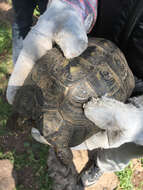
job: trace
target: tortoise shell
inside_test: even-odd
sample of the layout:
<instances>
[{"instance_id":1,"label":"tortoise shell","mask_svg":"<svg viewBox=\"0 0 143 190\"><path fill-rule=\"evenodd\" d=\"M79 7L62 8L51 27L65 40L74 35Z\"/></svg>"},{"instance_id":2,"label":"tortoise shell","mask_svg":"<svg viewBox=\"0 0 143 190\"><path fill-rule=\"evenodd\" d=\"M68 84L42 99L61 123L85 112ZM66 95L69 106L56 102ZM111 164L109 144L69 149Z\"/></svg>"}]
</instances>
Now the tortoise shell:
<instances>
[{"instance_id":1,"label":"tortoise shell","mask_svg":"<svg viewBox=\"0 0 143 190\"><path fill-rule=\"evenodd\" d=\"M110 41L103 39L95 39L93 38L89 40L89 45L86 51L80 56L73 59L67 60L63 55L59 49L55 47L39 60L37 62L28 77L25 81L24 86L20 88L16 96L14 104L15 110L28 118L31 118L35 121L36 125L40 130L49 143L55 147L60 156L65 158L63 155L67 154L66 160L69 155L65 149L71 146L76 146L92 135L100 130L97 126L86 118L83 111L83 104L88 101L92 97L99 97L106 94L108 96L124 102L131 94L134 87L134 78L132 73L129 68L123 53Z\"/></svg>"}]
</instances>

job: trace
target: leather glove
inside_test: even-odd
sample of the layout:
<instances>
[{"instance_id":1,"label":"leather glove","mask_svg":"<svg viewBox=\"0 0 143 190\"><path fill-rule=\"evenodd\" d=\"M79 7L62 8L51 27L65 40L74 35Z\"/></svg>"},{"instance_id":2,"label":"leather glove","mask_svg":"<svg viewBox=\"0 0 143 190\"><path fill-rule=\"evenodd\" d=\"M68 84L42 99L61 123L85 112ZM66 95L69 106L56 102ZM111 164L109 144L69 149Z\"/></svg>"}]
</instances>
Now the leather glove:
<instances>
[{"instance_id":1,"label":"leather glove","mask_svg":"<svg viewBox=\"0 0 143 190\"><path fill-rule=\"evenodd\" d=\"M112 148L116 148L126 143L131 142L141 145L143 144L142 135L143 137L142 116L142 112L143 104L140 102L143 102L143 96L142 96L135 98L131 98L130 102L132 103L130 104L125 104L114 99L113 99L106 97L99 98L95 99L94 98L90 101L85 104L84 107L84 112L87 118L97 125L98 127L102 129L102 131L94 135L81 144L76 147L72 148L75 149L87 149L92 150L98 148L106 148L104 149ZM137 107L135 106L133 105L137 105Z\"/></svg>"},{"instance_id":2,"label":"leather glove","mask_svg":"<svg viewBox=\"0 0 143 190\"><path fill-rule=\"evenodd\" d=\"M72 58L80 55L87 47L88 40L87 36L87 32L88 32L95 21L96 17L97 0L92 0L90 3L90 0L85 0L81 2L76 0L51 0L48 5L47 9L43 15L39 17L37 24L32 28L23 42L23 47L18 58L12 74L9 80L7 92L7 99L10 104L13 104L15 94L19 87L23 85L24 81L28 75L36 61L45 54L49 50L52 48L52 42L56 42L62 50L66 58ZM91 6L87 6L89 2Z\"/></svg>"}]
</instances>

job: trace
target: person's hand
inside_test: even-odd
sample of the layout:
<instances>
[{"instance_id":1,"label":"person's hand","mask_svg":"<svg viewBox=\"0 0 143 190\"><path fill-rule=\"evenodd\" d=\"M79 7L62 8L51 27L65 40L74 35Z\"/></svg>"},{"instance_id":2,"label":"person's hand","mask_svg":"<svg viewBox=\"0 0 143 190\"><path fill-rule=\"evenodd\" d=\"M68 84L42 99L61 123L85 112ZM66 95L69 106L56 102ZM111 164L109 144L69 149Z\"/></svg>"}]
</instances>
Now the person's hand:
<instances>
[{"instance_id":1,"label":"person's hand","mask_svg":"<svg viewBox=\"0 0 143 190\"><path fill-rule=\"evenodd\" d=\"M142 111L131 104L125 104L114 99L113 99L106 97L101 97L103 98L98 98L96 99L92 98L92 100L88 102L84 105L84 112L87 118L97 125L100 128L104 130L101 137L101 134L99 139L98 137L97 139L97 134L94 136L86 140L87 144L92 147L92 149L96 148L100 145L104 146L100 148L114 148L118 147L123 144L128 142L132 142L141 144L142 142L138 143L142 138L143 129L142 128ZM141 97L141 100L143 100L143 97Z\"/></svg>"},{"instance_id":2,"label":"person's hand","mask_svg":"<svg viewBox=\"0 0 143 190\"><path fill-rule=\"evenodd\" d=\"M23 42L23 48L18 58L13 72L11 76L8 84L7 95L7 99L10 104L13 104L15 94L19 87L23 85L24 81L28 75L32 68L35 62L49 50L52 48L52 43L55 42L59 45L63 52L66 58L72 58L80 55L87 47L88 41L87 34L86 34L94 20L95 20L95 16L92 12L85 17L87 18L83 18L82 14L83 10L78 7L76 8L70 4L70 0L69 2L61 0L51 0L45 12L39 19L37 23L31 30ZM95 0L96 5L97 0Z\"/></svg>"}]
</instances>

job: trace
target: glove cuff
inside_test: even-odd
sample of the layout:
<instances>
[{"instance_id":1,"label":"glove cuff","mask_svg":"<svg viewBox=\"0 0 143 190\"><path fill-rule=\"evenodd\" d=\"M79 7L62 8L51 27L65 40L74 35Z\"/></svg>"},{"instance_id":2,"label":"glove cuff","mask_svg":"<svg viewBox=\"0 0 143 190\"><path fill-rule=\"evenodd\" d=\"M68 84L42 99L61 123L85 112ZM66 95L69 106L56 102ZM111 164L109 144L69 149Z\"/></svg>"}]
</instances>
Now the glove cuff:
<instances>
[{"instance_id":1,"label":"glove cuff","mask_svg":"<svg viewBox=\"0 0 143 190\"><path fill-rule=\"evenodd\" d=\"M86 29L86 32L89 33L92 29L96 21L97 15L97 6L98 0L60 0L67 3L78 12L81 16Z\"/></svg>"}]
</instances>

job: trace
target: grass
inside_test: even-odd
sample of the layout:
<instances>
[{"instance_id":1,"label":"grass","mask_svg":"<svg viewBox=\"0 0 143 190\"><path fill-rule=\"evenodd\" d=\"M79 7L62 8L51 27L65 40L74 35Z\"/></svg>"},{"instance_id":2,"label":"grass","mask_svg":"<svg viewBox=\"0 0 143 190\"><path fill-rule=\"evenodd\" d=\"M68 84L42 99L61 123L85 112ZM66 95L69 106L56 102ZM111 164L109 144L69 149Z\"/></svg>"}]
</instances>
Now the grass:
<instances>
[{"instance_id":1,"label":"grass","mask_svg":"<svg viewBox=\"0 0 143 190\"><path fill-rule=\"evenodd\" d=\"M48 147L42 145L38 143L30 143L30 145L27 141L27 145L25 144L27 147L27 151L23 153L19 153L19 155L15 150L11 151L4 152L4 150L0 149L0 159L8 159L14 164L14 168L17 173L22 170L26 170L30 168L31 173L34 173L35 178L38 185L38 189L41 190L52 190L51 187L52 182L51 181L47 173L47 167L46 160L48 155L47 152ZM25 186L22 184L18 184L15 190L28 190L30 189L25 189ZM37 153L39 158L38 160L34 153Z\"/></svg>"},{"instance_id":2,"label":"grass","mask_svg":"<svg viewBox=\"0 0 143 190\"><path fill-rule=\"evenodd\" d=\"M141 163L143 168L143 158L141 158Z\"/></svg>"},{"instance_id":3,"label":"grass","mask_svg":"<svg viewBox=\"0 0 143 190\"><path fill-rule=\"evenodd\" d=\"M30 134L26 142L23 143L23 148L26 152L19 152L13 148L13 149L6 150L0 146L0 159L8 159L14 164L14 168L17 172L22 170L24 168L30 168L35 177L37 183L40 190L50 190L51 188L51 181L47 173L47 162L46 164L48 153L48 147L42 145L32 140ZM12 68L12 42L11 27L3 23L0 23L0 136L4 138L8 136L8 137L12 136L12 137L17 135L13 130L13 132L8 130L6 126L6 123L8 118L11 113L12 108L7 102L5 98L5 93L7 85L8 79L10 75ZM26 187L22 184L18 184L15 190L30 190L24 188Z\"/></svg>"},{"instance_id":4,"label":"grass","mask_svg":"<svg viewBox=\"0 0 143 190\"><path fill-rule=\"evenodd\" d=\"M11 111L11 107L8 103L4 103L4 100L3 102L1 97L0 100L0 136L7 134L6 124L9 114L10 116Z\"/></svg>"},{"instance_id":5,"label":"grass","mask_svg":"<svg viewBox=\"0 0 143 190\"><path fill-rule=\"evenodd\" d=\"M4 53L7 53L11 51L11 28L8 26L2 23L0 25L0 55Z\"/></svg>"},{"instance_id":6,"label":"grass","mask_svg":"<svg viewBox=\"0 0 143 190\"><path fill-rule=\"evenodd\" d=\"M118 186L117 190L133 190L133 186L131 181L132 173L133 172L131 167L131 163L130 165L123 170L124 171L116 172L116 176L117 175L120 182L119 186Z\"/></svg>"},{"instance_id":7,"label":"grass","mask_svg":"<svg viewBox=\"0 0 143 190\"><path fill-rule=\"evenodd\" d=\"M8 117L11 112L11 106L5 101L3 97L4 97L5 92L7 84L7 80L10 73L11 67L12 69L11 48L12 50L11 43L12 45L11 40L11 31L10 26L6 25L2 23L0 23L0 124L1 128L0 131L0 135L2 135L6 133L7 131L5 127Z\"/></svg>"}]
</instances>

